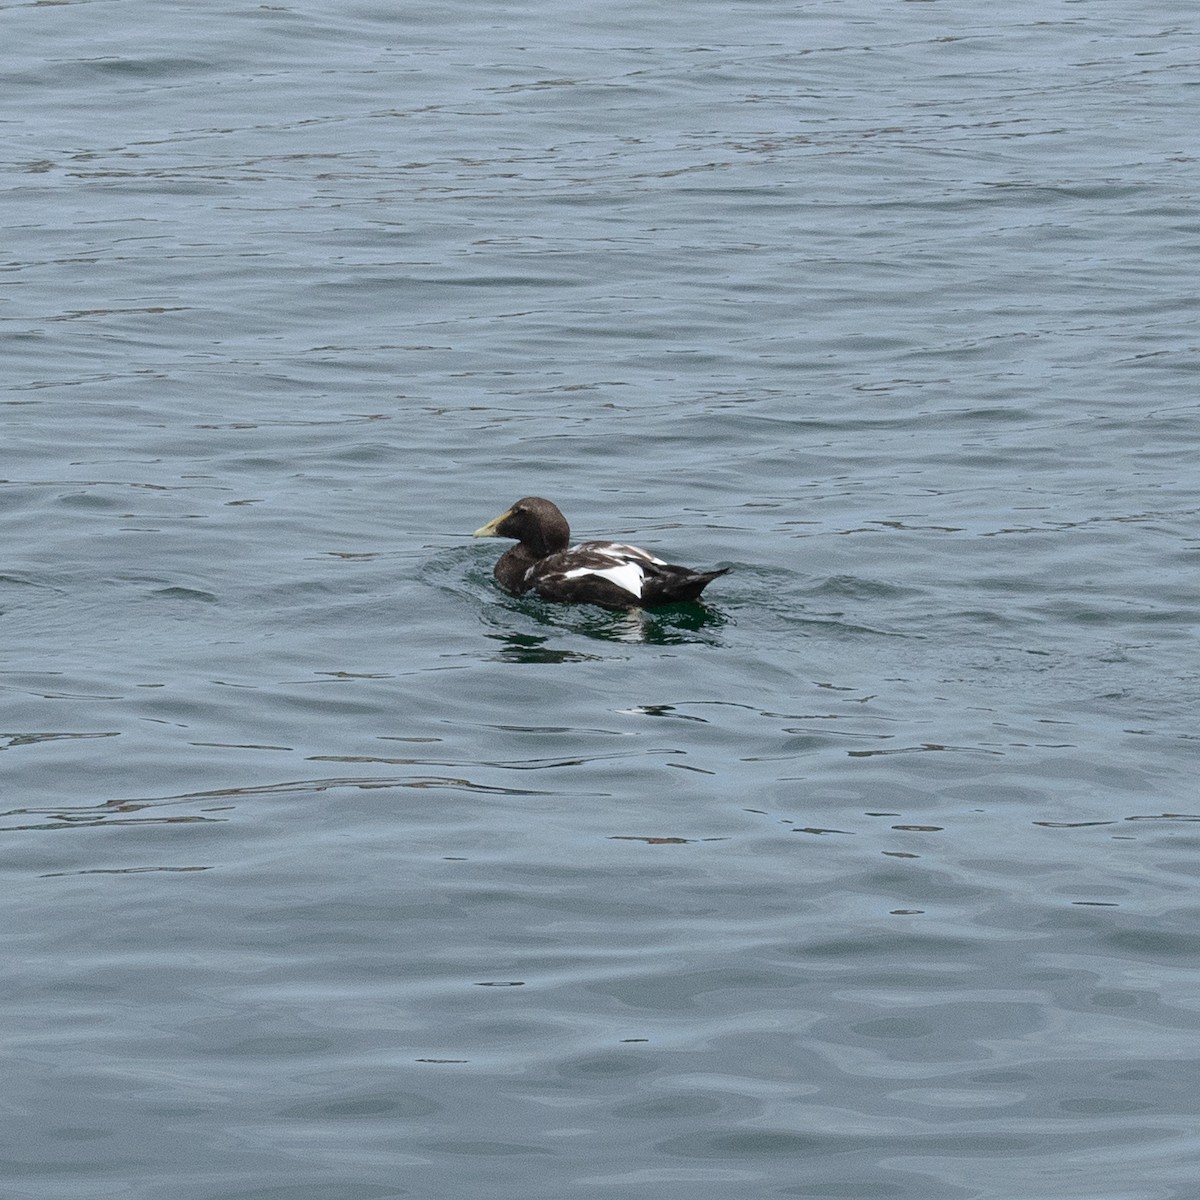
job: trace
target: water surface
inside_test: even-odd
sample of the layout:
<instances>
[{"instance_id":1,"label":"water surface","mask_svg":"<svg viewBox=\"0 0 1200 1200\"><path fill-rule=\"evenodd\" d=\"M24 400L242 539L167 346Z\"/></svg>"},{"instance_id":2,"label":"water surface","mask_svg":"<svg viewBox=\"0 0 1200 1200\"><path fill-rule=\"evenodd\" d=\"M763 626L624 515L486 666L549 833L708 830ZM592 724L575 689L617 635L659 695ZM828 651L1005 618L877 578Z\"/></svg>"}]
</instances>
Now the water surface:
<instances>
[{"instance_id":1,"label":"water surface","mask_svg":"<svg viewBox=\"0 0 1200 1200\"><path fill-rule=\"evenodd\" d=\"M1197 1145L1196 589L1197 535L1195 20L1188 6L863 4L697 3L671 9L493 4L226 7L87 0L4 8L9 108L0 177L4 459L0 604L5 883L5 1195L35 1200L597 1196L1159 1200L1193 1194ZM505 598L489 577L499 546L465 534L531 491L554 497L582 536L619 536L689 565L732 564L699 605L630 616Z\"/></svg>"}]
</instances>

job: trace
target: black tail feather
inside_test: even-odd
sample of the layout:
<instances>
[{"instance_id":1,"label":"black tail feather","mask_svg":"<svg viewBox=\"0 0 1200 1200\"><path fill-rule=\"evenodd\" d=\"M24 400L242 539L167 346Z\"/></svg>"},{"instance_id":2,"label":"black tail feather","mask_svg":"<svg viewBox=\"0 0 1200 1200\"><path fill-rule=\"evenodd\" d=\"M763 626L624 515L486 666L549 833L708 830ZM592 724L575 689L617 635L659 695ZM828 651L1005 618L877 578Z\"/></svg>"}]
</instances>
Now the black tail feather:
<instances>
[{"instance_id":1,"label":"black tail feather","mask_svg":"<svg viewBox=\"0 0 1200 1200\"><path fill-rule=\"evenodd\" d=\"M731 569L726 567L708 571L698 571L682 567L667 565L658 568L648 575L643 590L643 604L647 606L699 600L705 587L715 579L727 573Z\"/></svg>"}]
</instances>

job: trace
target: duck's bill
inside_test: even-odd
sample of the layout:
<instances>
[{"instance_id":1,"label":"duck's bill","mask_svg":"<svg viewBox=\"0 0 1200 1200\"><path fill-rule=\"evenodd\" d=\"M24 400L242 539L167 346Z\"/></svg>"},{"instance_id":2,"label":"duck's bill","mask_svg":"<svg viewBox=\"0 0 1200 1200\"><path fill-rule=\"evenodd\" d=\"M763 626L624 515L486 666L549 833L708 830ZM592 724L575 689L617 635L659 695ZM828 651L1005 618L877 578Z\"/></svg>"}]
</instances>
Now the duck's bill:
<instances>
[{"instance_id":1,"label":"duck's bill","mask_svg":"<svg viewBox=\"0 0 1200 1200\"><path fill-rule=\"evenodd\" d=\"M499 526L511 515L511 510L507 510L491 521L475 531L473 537L494 537L499 536L498 531Z\"/></svg>"}]
</instances>

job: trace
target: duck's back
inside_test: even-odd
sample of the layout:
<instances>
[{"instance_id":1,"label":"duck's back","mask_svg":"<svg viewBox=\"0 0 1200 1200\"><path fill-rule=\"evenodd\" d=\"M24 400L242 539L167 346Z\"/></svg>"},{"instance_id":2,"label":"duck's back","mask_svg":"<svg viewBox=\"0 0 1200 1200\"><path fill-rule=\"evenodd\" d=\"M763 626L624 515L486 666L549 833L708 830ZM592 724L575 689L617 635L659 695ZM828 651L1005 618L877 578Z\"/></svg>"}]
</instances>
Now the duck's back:
<instances>
[{"instance_id":1,"label":"duck's back","mask_svg":"<svg viewBox=\"0 0 1200 1200\"><path fill-rule=\"evenodd\" d=\"M592 541L583 543L538 561L529 570L525 584L544 599L560 602L591 603L614 609L646 607L698 599L705 586L728 569L700 572L667 563L639 547L613 542Z\"/></svg>"}]
</instances>

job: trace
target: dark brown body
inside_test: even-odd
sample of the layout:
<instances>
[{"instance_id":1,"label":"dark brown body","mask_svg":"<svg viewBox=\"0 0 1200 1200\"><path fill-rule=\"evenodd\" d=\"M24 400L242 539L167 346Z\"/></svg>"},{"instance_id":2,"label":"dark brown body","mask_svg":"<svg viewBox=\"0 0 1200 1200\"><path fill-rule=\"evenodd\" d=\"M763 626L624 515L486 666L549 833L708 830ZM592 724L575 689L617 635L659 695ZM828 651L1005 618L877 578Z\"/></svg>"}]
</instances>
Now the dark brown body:
<instances>
[{"instance_id":1,"label":"dark brown body","mask_svg":"<svg viewBox=\"0 0 1200 1200\"><path fill-rule=\"evenodd\" d=\"M493 572L500 585L515 596L533 592L545 600L566 603L590 603L613 609L645 608L698 600L707 584L727 571L728 567L705 572L667 563L639 548L612 542L588 542L569 548L570 529L560 510L552 502L538 497L526 497L477 532L476 536L512 537L518 541L498 561Z\"/></svg>"}]
</instances>

